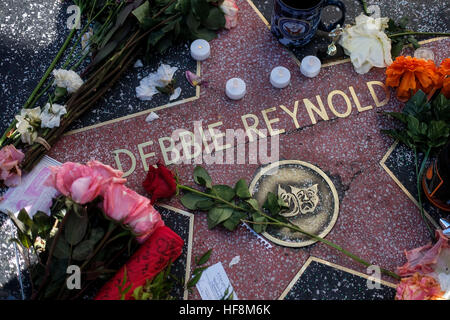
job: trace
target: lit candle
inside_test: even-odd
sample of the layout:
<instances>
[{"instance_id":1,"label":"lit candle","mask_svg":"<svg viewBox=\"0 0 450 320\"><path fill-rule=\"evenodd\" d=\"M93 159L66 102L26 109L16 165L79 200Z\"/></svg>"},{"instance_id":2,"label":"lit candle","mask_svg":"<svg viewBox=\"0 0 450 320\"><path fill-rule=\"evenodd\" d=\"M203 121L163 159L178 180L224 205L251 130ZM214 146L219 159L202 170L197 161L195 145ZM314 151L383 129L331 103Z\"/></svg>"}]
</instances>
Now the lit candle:
<instances>
[{"instance_id":1,"label":"lit candle","mask_svg":"<svg viewBox=\"0 0 450 320\"><path fill-rule=\"evenodd\" d=\"M290 72L287 68L280 66L278 66L273 69L270 76L270 81L272 85L276 88L284 88L289 85L291 76Z\"/></svg>"},{"instance_id":2,"label":"lit candle","mask_svg":"<svg viewBox=\"0 0 450 320\"><path fill-rule=\"evenodd\" d=\"M308 56L304 57L301 63L300 69L301 73L307 77L314 77L318 75L320 71L321 66L321 62L320 61L317 57L313 56Z\"/></svg>"},{"instance_id":3,"label":"lit candle","mask_svg":"<svg viewBox=\"0 0 450 320\"><path fill-rule=\"evenodd\" d=\"M197 61L202 61L210 57L210 47L209 43L205 40L201 39L196 39L198 40L193 41L190 48L192 58Z\"/></svg>"},{"instance_id":4,"label":"lit candle","mask_svg":"<svg viewBox=\"0 0 450 320\"><path fill-rule=\"evenodd\" d=\"M243 98L245 96L246 92L246 85L245 83L242 79L238 78L233 78L229 80L228 80L226 84L226 94L230 99L235 100L239 100Z\"/></svg>"},{"instance_id":5,"label":"lit candle","mask_svg":"<svg viewBox=\"0 0 450 320\"><path fill-rule=\"evenodd\" d=\"M416 49L414 53L414 57L421 59L430 60L434 61L434 54L432 50L428 48L423 47Z\"/></svg>"}]
</instances>

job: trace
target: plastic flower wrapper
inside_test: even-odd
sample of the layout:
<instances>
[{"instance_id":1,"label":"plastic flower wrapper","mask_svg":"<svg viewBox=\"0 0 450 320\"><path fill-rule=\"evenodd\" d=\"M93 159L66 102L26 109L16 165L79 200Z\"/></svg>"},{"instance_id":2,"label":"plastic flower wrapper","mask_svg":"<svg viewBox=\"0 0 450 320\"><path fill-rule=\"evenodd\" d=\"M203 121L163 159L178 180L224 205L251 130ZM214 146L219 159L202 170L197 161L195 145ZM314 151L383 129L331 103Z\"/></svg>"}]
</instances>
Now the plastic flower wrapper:
<instances>
[{"instance_id":1,"label":"plastic flower wrapper","mask_svg":"<svg viewBox=\"0 0 450 320\"><path fill-rule=\"evenodd\" d=\"M157 71L148 75L140 81L140 85L136 89L136 94L137 98L144 101L148 101L152 99L154 95L160 92L170 95L170 101L177 99L181 93L181 88L174 88L175 84L175 80L173 77L178 68L169 66L165 64L161 64Z\"/></svg>"},{"instance_id":2,"label":"plastic flower wrapper","mask_svg":"<svg viewBox=\"0 0 450 320\"><path fill-rule=\"evenodd\" d=\"M21 171L19 165L23 159L24 155L21 151L16 149L13 145L8 145L0 149L0 180L8 187L12 187L16 186L20 184L21 176Z\"/></svg>"},{"instance_id":3,"label":"plastic flower wrapper","mask_svg":"<svg viewBox=\"0 0 450 320\"><path fill-rule=\"evenodd\" d=\"M235 0L226 0L220 5L220 9L224 12L225 16L225 22L226 20L225 29L229 29L233 28L237 26L238 17L238 13L239 9L235 2Z\"/></svg>"},{"instance_id":4,"label":"plastic flower wrapper","mask_svg":"<svg viewBox=\"0 0 450 320\"><path fill-rule=\"evenodd\" d=\"M60 125L60 120L61 116L67 113L66 107L58 104L53 104L47 103L44 108L41 114L41 127L44 128L52 128L59 127Z\"/></svg>"},{"instance_id":5,"label":"plastic flower wrapper","mask_svg":"<svg viewBox=\"0 0 450 320\"><path fill-rule=\"evenodd\" d=\"M16 127L19 134L20 132L21 140L22 142L28 144L33 144L36 139L37 139L38 135L36 128L40 126L41 120L41 111L40 106L32 109L22 109L20 115L16 115L15 118L17 121Z\"/></svg>"},{"instance_id":6,"label":"plastic flower wrapper","mask_svg":"<svg viewBox=\"0 0 450 320\"><path fill-rule=\"evenodd\" d=\"M53 73L55 80L54 84L58 87L60 88L64 88L66 89L68 93L73 93L77 91L83 84L84 83L80 76L75 72L71 70L58 69L53 71Z\"/></svg>"},{"instance_id":7,"label":"plastic flower wrapper","mask_svg":"<svg viewBox=\"0 0 450 320\"><path fill-rule=\"evenodd\" d=\"M362 14L355 18L356 25L345 28L341 37L338 43L344 48L345 53L349 55L356 72L360 74L365 74L373 67L378 67L382 68L392 64L391 49L391 41L383 31L387 28L388 18L373 18Z\"/></svg>"},{"instance_id":8,"label":"plastic flower wrapper","mask_svg":"<svg viewBox=\"0 0 450 320\"><path fill-rule=\"evenodd\" d=\"M146 282L151 280L163 270L167 265L175 260L181 255L184 242L176 233L166 226L159 228L151 235L149 239L144 242L138 250L116 274L112 279L103 286L95 298L95 300L118 300L122 298L120 293L119 288L127 288L126 292L123 299L128 300L132 298L135 289L146 284Z\"/></svg>"}]
</instances>

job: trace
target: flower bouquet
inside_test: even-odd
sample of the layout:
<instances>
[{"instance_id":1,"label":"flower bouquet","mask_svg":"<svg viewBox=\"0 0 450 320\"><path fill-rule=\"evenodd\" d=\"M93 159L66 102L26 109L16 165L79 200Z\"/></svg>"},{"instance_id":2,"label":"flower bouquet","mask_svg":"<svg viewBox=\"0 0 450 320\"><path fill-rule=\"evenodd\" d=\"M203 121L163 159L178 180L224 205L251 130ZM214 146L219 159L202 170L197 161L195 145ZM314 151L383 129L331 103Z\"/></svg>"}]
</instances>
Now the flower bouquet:
<instances>
[{"instance_id":1,"label":"flower bouquet","mask_svg":"<svg viewBox=\"0 0 450 320\"><path fill-rule=\"evenodd\" d=\"M93 293L94 289L111 277L134 251L138 250L134 257L139 263L130 262L129 269L133 271L140 270L133 275L134 280L138 277L152 278L180 255L184 241L165 225L160 215L150 203L149 199L138 194L124 185L126 179L122 178L123 173L97 161L90 161L85 165L68 162L59 167L51 167L52 174L45 183L59 191L60 195L53 200L49 215L40 211L30 217L25 209L21 210L17 217L13 214L10 215L17 229L17 242L24 247L29 265L32 291L31 299L76 299ZM35 258L30 258L33 253Z\"/></svg>"},{"instance_id":2,"label":"flower bouquet","mask_svg":"<svg viewBox=\"0 0 450 320\"><path fill-rule=\"evenodd\" d=\"M147 60L155 53L162 53L174 44L183 41L201 38L209 41L216 37L216 33L223 28L231 28L237 24L237 8L233 0L161 0L155 1L131 0L74 0L86 21L85 25L72 47L65 62L60 69L54 69L64 55L76 33L75 26L72 30L57 55L32 93L25 103L23 108L0 138L0 148L9 147L0 153L0 166L1 170L0 183L10 187L20 183L21 170L30 171L34 166L74 121L91 108L108 92L130 66L141 56ZM83 72L76 71L92 52L92 59ZM93 24L93 34L86 38L85 31ZM78 44L84 40L84 49L78 50Z\"/></svg>"}]
</instances>

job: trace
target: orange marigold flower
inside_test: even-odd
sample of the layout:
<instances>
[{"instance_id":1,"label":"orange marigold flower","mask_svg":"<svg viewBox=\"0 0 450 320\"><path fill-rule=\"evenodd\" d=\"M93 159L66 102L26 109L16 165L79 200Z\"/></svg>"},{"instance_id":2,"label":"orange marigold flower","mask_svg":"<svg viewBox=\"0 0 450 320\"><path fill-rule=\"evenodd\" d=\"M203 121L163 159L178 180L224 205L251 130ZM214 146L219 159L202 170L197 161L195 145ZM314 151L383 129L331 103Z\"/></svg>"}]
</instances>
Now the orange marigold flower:
<instances>
[{"instance_id":1,"label":"orange marigold flower","mask_svg":"<svg viewBox=\"0 0 450 320\"><path fill-rule=\"evenodd\" d=\"M406 101L420 89L421 90L428 94L437 87L440 87L441 78L438 72L438 70L433 61L410 57L399 56L391 65L387 67L386 74L386 85L392 87L397 88L397 97L402 101Z\"/></svg>"},{"instance_id":2,"label":"orange marigold flower","mask_svg":"<svg viewBox=\"0 0 450 320\"><path fill-rule=\"evenodd\" d=\"M442 83L442 87L441 92L447 99L450 99L450 58L446 58L441 64L439 68L439 72L441 76Z\"/></svg>"},{"instance_id":3,"label":"orange marigold flower","mask_svg":"<svg viewBox=\"0 0 450 320\"><path fill-rule=\"evenodd\" d=\"M409 277L402 278L400 283L398 284L395 299L398 300L435 300L441 298L444 293L441 289L440 284L432 277L423 275L416 273Z\"/></svg>"}]
</instances>

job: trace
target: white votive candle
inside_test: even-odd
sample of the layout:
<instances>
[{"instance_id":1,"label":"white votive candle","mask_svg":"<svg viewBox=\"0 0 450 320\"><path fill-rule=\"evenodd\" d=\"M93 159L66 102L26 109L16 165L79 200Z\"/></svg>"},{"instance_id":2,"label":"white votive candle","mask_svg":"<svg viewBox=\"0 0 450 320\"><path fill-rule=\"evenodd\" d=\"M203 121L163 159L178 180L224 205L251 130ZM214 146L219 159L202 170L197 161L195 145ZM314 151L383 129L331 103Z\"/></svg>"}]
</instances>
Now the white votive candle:
<instances>
[{"instance_id":1,"label":"white votive candle","mask_svg":"<svg viewBox=\"0 0 450 320\"><path fill-rule=\"evenodd\" d=\"M246 85L245 83L242 79L238 78L233 78L229 80L228 80L226 84L226 94L230 99L235 100L239 100L243 98L245 96L246 92Z\"/></svg>"},{"instance_id":2,"label":"white votive candle","mask_svg":"<svg viewBox=\"0 0 450 320\"><path fill-rule=\"evenodd\" d=\"M270 81L272 85L276 88L284 88L289 85L291 77L290 71L286 68L281 66L278 66L273 69L270 76Z\"/></svg>"},{"instance_id":3,"label":"white votive candle","mask_svg":"<svg viewBox=\"0 0 450 320\"><path fill-rule=\"evenodd\" d=\"M317 57L313 56L308 56L304 57L301 63L300 69L301 73L307 77L314 77L318 75L320 71L321 67L321 63L319 59Z\"/></svg>"},{"instance_id":4,"label":"white votive candle","mask_svg":"<svg viewBox=\"0 0 450 320\"><path fill-rule=\"evenodd\" d=\"M191 55L194 60L198 61L202 61L210 57L210 47L209 43L205 40L201 39L196 39L198 40L193 41L190 48Z\"/></svg>"}]
</instances>

